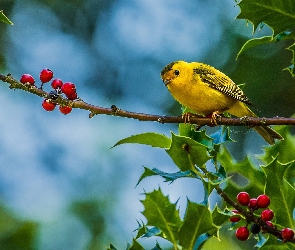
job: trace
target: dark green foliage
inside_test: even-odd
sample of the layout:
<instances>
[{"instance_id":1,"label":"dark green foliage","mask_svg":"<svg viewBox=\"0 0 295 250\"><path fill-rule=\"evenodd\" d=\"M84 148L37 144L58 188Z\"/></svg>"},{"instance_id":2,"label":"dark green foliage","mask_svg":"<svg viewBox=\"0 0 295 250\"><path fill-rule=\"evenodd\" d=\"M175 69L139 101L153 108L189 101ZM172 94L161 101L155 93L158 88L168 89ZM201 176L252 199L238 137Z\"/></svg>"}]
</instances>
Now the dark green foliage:
<instances>
[{"instance_id":1,"label":"dark green foliage","mask_svg":"<svg viewBox=\"0 0 295 250\"><path fill-rule=\"evenodd\" d=\"M295 35L294 31L295 25L295 1L291 0L241 0L238 4L241 9L241 13L236 17L240 19L245 19L249 21L253 24L253 34L258 26L262 24L267 24L273 31L273 35L259 38L255 38L251 39L245 43L238 54L238 56L245 51L251 48L259 45L266 44L272 42L277 42L283 40L291 40L293 44L286 48L292 52L291 65L284 69L289 71L293 76L295 75L294 66L295 58L294 51L295 41L294 43Z\"/></svg>"}]
</instances>

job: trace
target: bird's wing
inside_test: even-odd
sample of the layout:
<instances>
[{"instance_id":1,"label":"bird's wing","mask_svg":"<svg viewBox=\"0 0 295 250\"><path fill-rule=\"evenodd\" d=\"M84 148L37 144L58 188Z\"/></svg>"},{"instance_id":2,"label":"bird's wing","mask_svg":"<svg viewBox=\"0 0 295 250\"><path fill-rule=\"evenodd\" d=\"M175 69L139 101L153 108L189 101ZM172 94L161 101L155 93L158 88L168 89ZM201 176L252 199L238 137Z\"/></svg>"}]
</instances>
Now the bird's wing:
<instances>
[{"instance_id":1,"label":"bird's wing","mask_svg":"<svg viewBox=\"0 0 295 250\"><path fill-rule=\"evenodd\" d=\"M199 64L198 67L194 68L194 74L197 74L203 82L208 84L208 86L221 92L237 100L252 106L254 106L253 104L249 99L237 85L228 77L221 72L214 68L210 66L203 64Z\"/></svg>"}]
</instances>

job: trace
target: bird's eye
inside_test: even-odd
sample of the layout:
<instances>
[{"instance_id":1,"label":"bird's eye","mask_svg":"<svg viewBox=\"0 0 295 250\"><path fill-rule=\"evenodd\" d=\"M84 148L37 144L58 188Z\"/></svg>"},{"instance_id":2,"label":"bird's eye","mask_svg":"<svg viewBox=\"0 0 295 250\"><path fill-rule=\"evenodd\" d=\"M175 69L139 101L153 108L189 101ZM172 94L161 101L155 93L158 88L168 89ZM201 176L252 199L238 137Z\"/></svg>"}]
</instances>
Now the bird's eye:
<instances>
[{"instance_id":1,"label":"bird's eye","mask_svg":"<svg viewBox=\"0 0 295 250\"><path fill-rule=\"evenodd\" d=\"M179 70L175 70L174 73L177 77L180 73Z\"/></svg>"}]
</instances>

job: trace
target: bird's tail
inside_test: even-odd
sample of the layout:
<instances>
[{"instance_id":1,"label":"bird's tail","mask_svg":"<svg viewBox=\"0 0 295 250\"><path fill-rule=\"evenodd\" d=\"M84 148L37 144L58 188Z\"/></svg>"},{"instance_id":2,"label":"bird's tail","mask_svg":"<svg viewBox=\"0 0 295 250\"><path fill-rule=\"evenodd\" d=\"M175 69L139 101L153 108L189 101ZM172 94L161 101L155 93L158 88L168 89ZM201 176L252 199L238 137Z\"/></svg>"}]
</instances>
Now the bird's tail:
<instances>
[{"instance_id":1,"label":"bird's tail","mask_svg":"<svg viewBox=\"0 0 295 250\"><path fill-rule=\"evenodd\" d=\"M253 128L253 129L261 135L269 144L273 145L275 143L275 139L282 140L284 139L281 135L274 130L268 126L257 126Z\"/></svg>"},{"instance_id":2,"label":"bird's tail","mask_svg":"<svg viewBox=\"0 0 295 250\"><path fill-rule=\"evenodd\" d=\"M261 135L268 143L272 145L275 143L275 139L281 140L285 139L282 136L270 127L268 126L256 126L252 128ZM248 116L249 117L259 117L254 113L253 113L247 105L241 102L236 102L236 106L235 104L230 110L229 108L228 112L238 117Z\"/></svg>"}]
</instances>

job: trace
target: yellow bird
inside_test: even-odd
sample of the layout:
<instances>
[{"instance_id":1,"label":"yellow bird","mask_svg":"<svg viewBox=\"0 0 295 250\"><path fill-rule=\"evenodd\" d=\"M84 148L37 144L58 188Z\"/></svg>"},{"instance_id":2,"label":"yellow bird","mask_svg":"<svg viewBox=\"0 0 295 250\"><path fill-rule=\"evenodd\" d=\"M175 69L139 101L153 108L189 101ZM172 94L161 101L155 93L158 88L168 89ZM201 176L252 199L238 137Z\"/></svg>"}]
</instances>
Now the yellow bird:
<instances>
[{"instance_id":1,"label":"yellow bird","mask_svg":"<svg viewBox=\"0 0 295 250\"><path fill-rule=\"evenodd\" d=\"M167 65L161 72L161 77L165 85L173 96L177 101L198 114L205 115L223 113L225 111L237 117L257 117L250 109L247 105L254 106L252 103L239 87L226 75L213 67L202 63L194 62L188 63L184 61L176 61ZM267 126L257 126L253 128L270 144L274 144L276 139L283 140L283 137L271 128Z\"/></svg>"}]
</instances>

